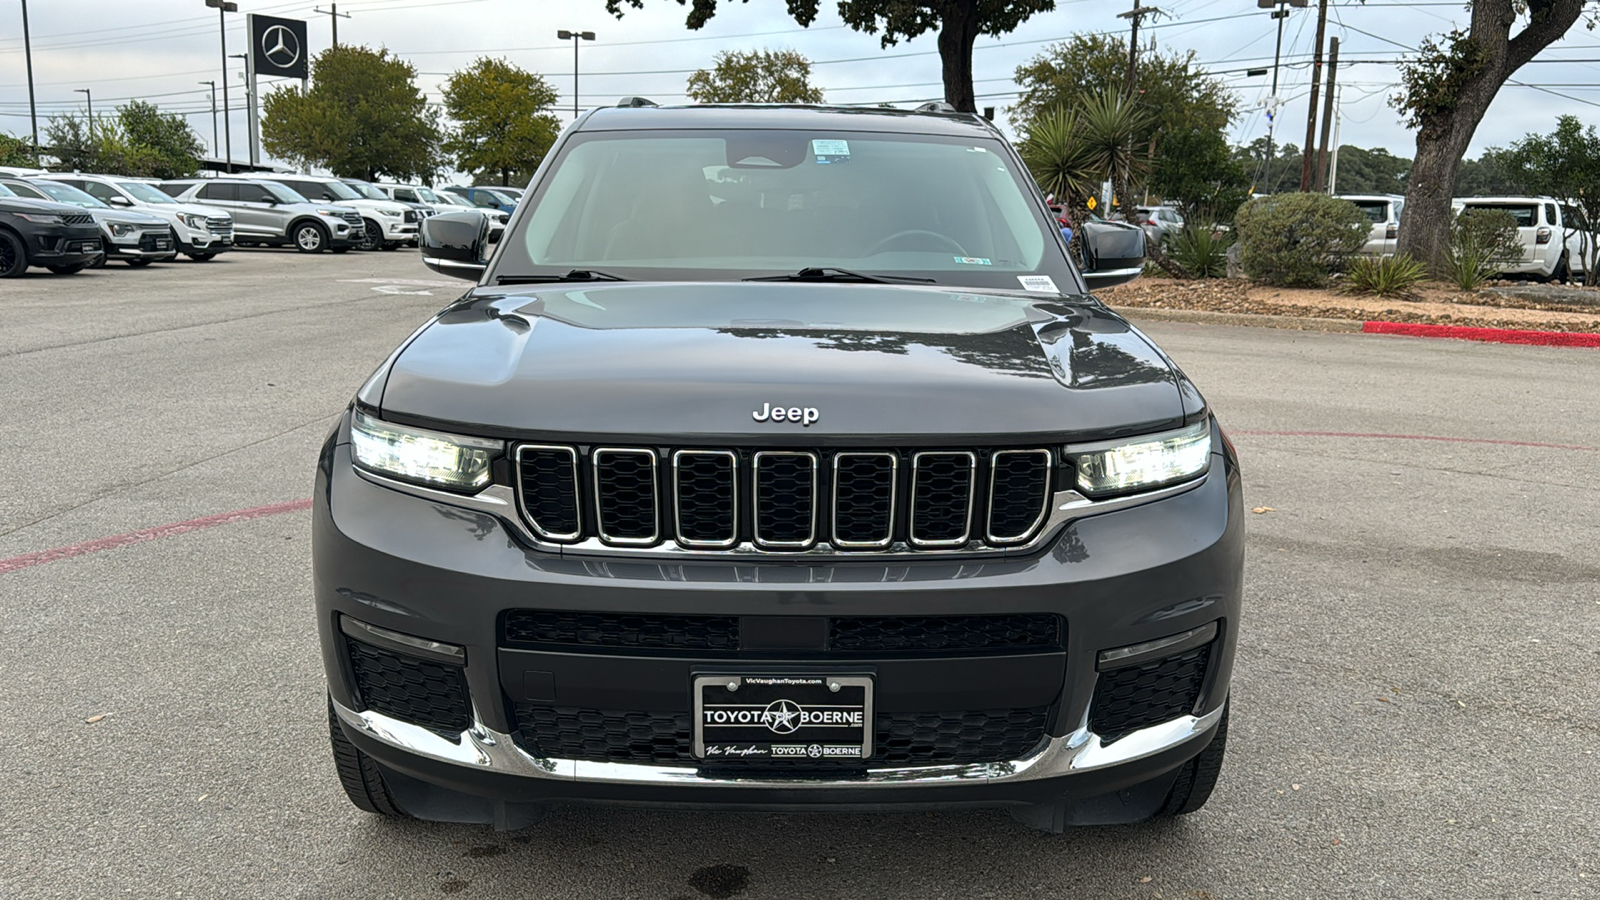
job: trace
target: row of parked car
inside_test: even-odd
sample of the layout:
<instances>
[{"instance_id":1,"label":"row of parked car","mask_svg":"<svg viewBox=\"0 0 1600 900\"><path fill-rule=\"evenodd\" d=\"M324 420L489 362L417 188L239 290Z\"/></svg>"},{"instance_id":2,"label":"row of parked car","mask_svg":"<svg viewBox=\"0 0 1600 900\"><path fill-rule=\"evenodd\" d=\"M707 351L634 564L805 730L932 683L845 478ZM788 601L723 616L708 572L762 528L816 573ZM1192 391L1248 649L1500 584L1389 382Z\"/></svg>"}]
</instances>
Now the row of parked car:
<instances>
[{"instance_id":1,"label":"row of parked car","mask_svg":"<svg viewBox=\"0 0 1600 900\"><path fill-rule=\"evenodd\" d=\"M98 174L33 172L0 171L0 277L18 277L32 266L67 275L118 260L134 268L175 259L180 254L203 263L234 247L286 245L306 253L396 249L405 245L416 246L421 220L438 212L477 209L489 217L492 237L499 236L520 194L520 189L451 186L437 191L414 184L375 184L355 179L272 173L162 181Z\"/></svg>"},{"instance_id":2,"label":"row of parked car","mask_svg":"<svg viewBox=\"0 0 1600 900\"><path fill-rule=\"evenodd\" d=\"M1455 216L1467 210L1497 210L1509 213L1516 225L1523 252L1521 258L1506 265L1501 274L1532 277L1541 280L1573 280L1583 277L1600 236L1596 234L1579 208L1572 204L1547 197L1474 197L1453 199L1452 206ZM1362 252L1367 255L1388 256L1396 252L1399 227L1405 204L1403 195L1340 195L1362 210L1373 223L1371 232Z\"/></svg>"}]
</instances>

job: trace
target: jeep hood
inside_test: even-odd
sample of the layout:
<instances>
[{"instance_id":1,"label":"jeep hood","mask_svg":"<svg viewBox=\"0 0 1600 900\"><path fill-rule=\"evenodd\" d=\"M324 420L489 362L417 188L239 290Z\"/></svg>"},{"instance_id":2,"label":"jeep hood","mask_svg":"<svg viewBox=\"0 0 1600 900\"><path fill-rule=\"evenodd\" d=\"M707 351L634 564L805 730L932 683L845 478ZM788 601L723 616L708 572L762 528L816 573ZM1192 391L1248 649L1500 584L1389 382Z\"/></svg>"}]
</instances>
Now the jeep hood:
<instances>
[{"instance_id":1,"label":"jeep hood","mask_svg":"<svg viewBox=\"0 0 1600 900\"><path fill-rule=\"evenodd\" d=\"M899 437L968 442L970 435L1090 439L1174 428L1204 407L1193 388L1159 351L1120 317L1095 304L938 287L799 283L582 283L526 288L480 288L427 325L370 380L359 398L389 416L464 426L462 430L593 439L757 437L764 443L826 443L827 438ZM817 409L814 424L758 420L753 415L767 407Z\"/></svg>"}]
</instances>

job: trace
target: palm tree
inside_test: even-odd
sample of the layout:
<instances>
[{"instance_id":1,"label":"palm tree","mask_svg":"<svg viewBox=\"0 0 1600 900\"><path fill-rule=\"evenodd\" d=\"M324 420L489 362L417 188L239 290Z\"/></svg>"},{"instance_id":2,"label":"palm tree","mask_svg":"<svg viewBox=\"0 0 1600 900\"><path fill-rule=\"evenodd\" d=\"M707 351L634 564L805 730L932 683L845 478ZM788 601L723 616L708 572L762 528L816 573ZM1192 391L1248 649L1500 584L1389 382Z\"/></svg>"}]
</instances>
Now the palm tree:
<instances>
[{"instance_id":1,"label":"palm tree","mask_svg":"<svg viewBox=\"0 0 1600 900\"><path fill-rule=\"evenodd\" d=\"M1133 194L1134 186L1150 169L1149 153L1141 154L1135 148L1135 139L1149 130L1153 117L1151 113L1135 104L1134 100L1115 89L1108 89L1084 101L1076 116L1081 135L1082 153L1089 168L1098 178L1111 182L1113 196L1122 208L1125 222L1135 223ZM1146 255L1165 271L1177 278L1189 278L1188 271L1167 256L1157 242L1147 242Z\"/></svg>"},{"instance_id":2,"label":"palm tree","mask_svg":"<svg viewBox=\"0 0 1600 900\"><path fill-rule=\"evenodd\" d=\"M1090 164L1082 130L1074 112L1057 108L1046 112L1031 124L1028 134L1019 149L1024 161L1043 192L1056 198L1069 208L1076 199L1093 196L1099 184Z\"/></svg>"}]
</instances>

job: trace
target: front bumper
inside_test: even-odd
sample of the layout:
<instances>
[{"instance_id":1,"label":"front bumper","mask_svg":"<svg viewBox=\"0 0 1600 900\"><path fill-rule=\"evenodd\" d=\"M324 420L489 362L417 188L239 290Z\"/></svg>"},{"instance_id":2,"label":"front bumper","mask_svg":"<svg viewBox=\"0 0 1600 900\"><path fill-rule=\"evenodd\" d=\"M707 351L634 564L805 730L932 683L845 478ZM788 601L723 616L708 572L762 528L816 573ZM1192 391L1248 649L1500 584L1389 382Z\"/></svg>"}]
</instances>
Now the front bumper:
<instances>
[{"instance_id":1,"label":"front bumper","mask_svg":"<svg viewBox=\"0 0 1600 900\"><path fill-rule=\"evenodd\" d=\"M171 230L151 230L138 232L124 236L113 236L104 240L108 259L117 260L140 259L150 259L154 261L166 261L176 257L179 249L177 240Z\"/></svg>"},{"instance_id":2,"label":"front bumper","mask_svg":"<svg viewBox=\"0 0 1600 900\"><path fill-rule=\"evenodd\" d=\"M867 559L807 563L597 560L531 551L497 516L396 492L354 473L347 446L331 438L322 456L315 497L313 582L329 692L344 733L385 768L407 810L422 817L504 823L509 805L569 801L758 808L999 805L1049 809L1057 822L1130 821L1159 809L1177 769L1209 743L1224 708L1237 633L1242 567L1241 498L1236 464L1219 449L1210 473L1191 490L1158 501L1070 521L1042 551L1026 558L876 562ZM744 671L868 672L875 676L879 712L1048 708L1036 741L1004 756L973 762L885 763L796 776L770 770L719 771L688 760L608 759L602 754L543 752L522 715L529 703L556 703L582 711L682 709L690 705L690 674L732 668ZM505 611L524 608L573 612L806 618L1055 614L1065 623L1061 645L1049 651L834 658L805 653L749 652L728 656L564 648L533 650L509 646L501 630ZM460 676L471 704L462 728L425 727L362 700L343 619L463 648ZM1197 701L1169 716L1114 735L1097 734L1092 707L1103 679L1100 652L1216 626Z\"/></svg>"},{"instance_id":3,"label":"front bumper","mask_svg":"<svg viewBox=\"0 0 1600 900\"><path fill-rule=\"evenodd\" d=\"M396 219L381 219L383 230L383 239L388 242L407 242L417 239L419 232L419 226L417 222L406 222Z\"/></svg>"},{"instance_id":4,"label":"front bumper","mask_svg":"<svg viewBox=\"0 0 1600 900\"><path fill-rule=\"evenodd\" d=\"M46 225L33 227L28 237L28 254L30 264L40 266L50 265L67 266L90 262L105 252L105 243L97 225Z\"/></svg>"}]
</instances>

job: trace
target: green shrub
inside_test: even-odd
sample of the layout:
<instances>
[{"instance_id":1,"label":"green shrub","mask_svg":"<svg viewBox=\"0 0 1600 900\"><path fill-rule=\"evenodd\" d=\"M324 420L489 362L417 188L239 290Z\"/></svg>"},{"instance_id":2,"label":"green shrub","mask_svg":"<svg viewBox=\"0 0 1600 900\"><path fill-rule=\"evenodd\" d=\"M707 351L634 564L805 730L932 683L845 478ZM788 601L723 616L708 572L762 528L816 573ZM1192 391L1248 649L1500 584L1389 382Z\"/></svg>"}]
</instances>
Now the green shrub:
<instances>
[{"instance_id":1,"label":"green shrub","mask_svg":"<svg viewBox=\"0 0 1600 900\"><path fill-rule=\"evenodd\" d=\"M1507 264L1522 258L1523 249L1514 217L1506 210L1478 208L1464 210L1452 224L1448 249L1441 276L1463 291L1475 291L1487 280L1502 271Z\"/></svg>"},{"instance_id":2,"label":"green shrub","mask_svg":"<svg viewBox=\"0 0 1600 900\"><path fill-rule=\"evenodd\" d=\"M1232 242L1232 234L1214 232L1210 229L1191 228L1186 229L1173 239L1169 252L1173 260L1194 278L1217 278L1225 276L1227 267L1227 250Z\"/></svg>"},{"instance_id":3,"label":"green shrub","mask_svg":"<svg viewBox=\"0 0 1600 900\"><path fill-rule=\"evenodd\" d=\"M1406 253L1390 257L1357 257L1349 265L1345 273L1345 279L1341 289L1345 293L1369 295L1391 298L1412 299L1416 297L1415 286L1426 278L1427 272L1424 265Z\"/></svg>"},{"instance_id":4,"label":"green shrub","mask_svg":"<svg viewBox=\"0 0 1600 900\"><path fill-rule=\"evenodd\" d=\"M1242 246L1241 263L1249 278L1271 285L1291 287L1316 287L1324 285L1335 270L1365 243L1372 223L1353 203L1321 194L1309 193L1288 193L1253 199L1240 208L1235 223Z\"/></svg>"}]
</instances>

